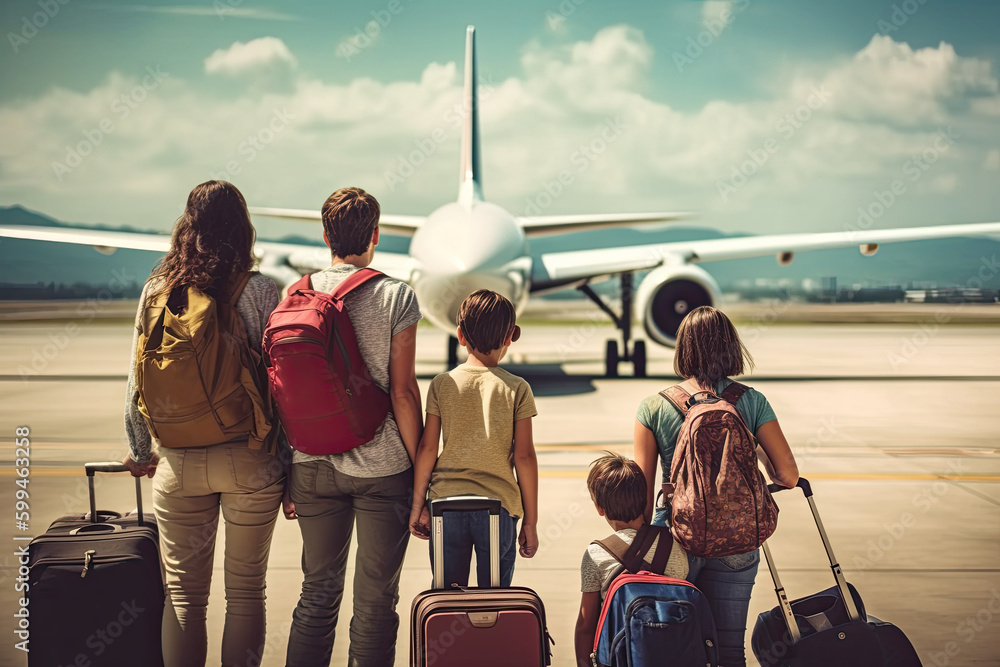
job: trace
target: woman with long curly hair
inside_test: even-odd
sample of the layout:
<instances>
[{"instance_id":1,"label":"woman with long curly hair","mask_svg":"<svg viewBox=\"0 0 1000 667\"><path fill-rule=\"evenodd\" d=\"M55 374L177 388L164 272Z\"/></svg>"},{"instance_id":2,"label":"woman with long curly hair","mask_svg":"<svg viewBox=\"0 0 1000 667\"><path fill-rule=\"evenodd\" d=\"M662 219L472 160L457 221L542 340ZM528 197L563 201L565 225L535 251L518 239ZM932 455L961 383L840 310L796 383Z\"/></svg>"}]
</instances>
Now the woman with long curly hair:
<instances>
[{"instance_id":1,"label":"woman with long curly hair","mask_svg":"<svg viewBox=\"0 0 1000 667\"><path fill-rule=\"evenodd\" d=\"M163 657L166 667L204 667L207 656L206 617L220 507L225 521L225 565L226 615L222 646L223 666L245 665L249 657L262 655L265 633L265 573L271 539L284 488L284 466L268 447L253 446L253 417L239 417L234 428L226 427L189 444L182 434L191 431L197 417L173 420L172 442L167 431L172 422L152 419L153 410L179 412L173 396L183 403L185 390L210 392L216 378L205 377L205 366L199 366L200 385L176 389L165 400L144 394L143 363L149 363L147 339L175 334L163 325L163 311L183 314L197 298L202 305L212 298L219 323L230 322L223 335L244 331L246 340L223 340L218 348L239 349L235 359L260 349L263 329L278 300L278 289L270 279L253 271L255 234L243 195L229 182L212 180L192 189L184 212L174 226L170 249L144 286L136 318L125 410L129 453L123 462L134 476L153 477L153 503L158 526L167 593L162 624ZM242 323L225 319L233 314L228 302L238 292L235 309ZM209 424L222 423L210 398ZM241 364L229 361L228 369L239 377ZM159 455L154 449L154 433L158 433ZM241 395L244 405L250 405L250 399Z\"/></svg>"}]
</instances>

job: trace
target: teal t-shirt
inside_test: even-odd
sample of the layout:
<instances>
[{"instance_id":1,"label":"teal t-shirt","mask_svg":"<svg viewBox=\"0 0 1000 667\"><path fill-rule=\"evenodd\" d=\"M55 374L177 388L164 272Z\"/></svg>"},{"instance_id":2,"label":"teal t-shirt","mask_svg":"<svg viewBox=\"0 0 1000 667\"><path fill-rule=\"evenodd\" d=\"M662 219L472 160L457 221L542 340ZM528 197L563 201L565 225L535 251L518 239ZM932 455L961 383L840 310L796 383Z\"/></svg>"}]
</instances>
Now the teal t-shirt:
<instances>
[{"instance_id":1,"label":"teal t-shirt","mask_svg":"<svg viewBox=\"0 0 1000 667\"><path fill-rule=\"evenodd\" d=\"M663 482L670 482L670 468L677 439L683 420L681 413L658 393L644 399L637 410L636 419L654 434L659 451ZM736 408L752 433L756 434L761 425L776 419L775 413L766 398L753 388L749 388L737 401ZM720 381L715 388L717 394L721 394L733 380L727 378Z\"/></svg>"}]
</instances>

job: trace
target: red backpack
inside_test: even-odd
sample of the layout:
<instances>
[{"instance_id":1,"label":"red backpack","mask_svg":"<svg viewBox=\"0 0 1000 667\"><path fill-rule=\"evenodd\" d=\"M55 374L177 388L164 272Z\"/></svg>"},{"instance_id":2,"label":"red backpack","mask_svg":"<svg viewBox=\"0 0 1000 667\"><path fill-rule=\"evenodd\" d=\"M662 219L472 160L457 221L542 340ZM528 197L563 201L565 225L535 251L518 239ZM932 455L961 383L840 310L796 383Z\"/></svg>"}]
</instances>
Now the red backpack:
<instances>
[{"instance_id":1,"label":"red backpack","mask_svg":"<svg viewBox=\"0 0 1000 667\"><path fill-rule=\"evenodd\" d=\"M756 454L757 442L736 409L736 402L749 387L733 382L719 396L707 391L691 394L678 384L660 393L684 415L684 422L678 435L671 465L671 479L674 489L671 505L672 532L680 545L692 555L712 558L749 552L759 547L775 530L778 510L758 465Z\"/></svg>"},{"instance_id":2,"label":"red backpack","mask_svg":"<svg viewBox=\"0 0 1000 667\"><path fill-rule=\"evenodd\" d=\"M348 277L330 294L313 290L308 275L292 285L287 296L271 314L263 336L263 347L271 391L276 403L281 424L293 448L306 454L321 455L345 452L372 440L390 410L390 397L373 381L358 347L354 328L344 308L344 298L357 287L383 274L371 269L361 269Z\"/></svg>"}]
</instances>

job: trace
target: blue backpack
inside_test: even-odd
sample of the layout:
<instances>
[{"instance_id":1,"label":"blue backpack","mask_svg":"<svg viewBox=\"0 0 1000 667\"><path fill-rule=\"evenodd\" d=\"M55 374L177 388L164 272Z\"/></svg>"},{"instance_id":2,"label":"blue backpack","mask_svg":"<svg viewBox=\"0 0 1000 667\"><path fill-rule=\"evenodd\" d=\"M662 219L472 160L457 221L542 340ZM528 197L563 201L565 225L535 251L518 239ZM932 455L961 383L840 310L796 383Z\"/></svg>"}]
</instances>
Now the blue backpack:
<instances>
[{"instance_id":1,"label":"blue backpack","mask_svg":"<svg viewBox=\"0 0 1000 667\"><path fill-rule=\"evenodd\" d=\"M673 544L673 537L667 527L642 525L630 546L616 535L594 543L605 549L621 563L624 569L611 583L603 604L591 660L595 667L653 667L661 665L675 667L716 667L718 663L717 638L713 616L707 600L701 592L689 582L663 575ZM656 537L660 537L651 563L643 562Z\"/></svg>"}]
</instances>

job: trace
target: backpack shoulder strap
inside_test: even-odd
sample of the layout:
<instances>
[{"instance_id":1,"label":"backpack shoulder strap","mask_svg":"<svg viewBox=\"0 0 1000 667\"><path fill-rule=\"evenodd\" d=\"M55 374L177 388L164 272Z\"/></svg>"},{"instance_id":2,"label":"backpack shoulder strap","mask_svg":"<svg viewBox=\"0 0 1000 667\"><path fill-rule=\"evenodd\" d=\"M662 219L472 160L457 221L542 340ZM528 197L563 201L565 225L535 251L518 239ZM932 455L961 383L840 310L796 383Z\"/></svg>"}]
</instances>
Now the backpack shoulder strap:
<instances>
[{"instance_id":1,"label":"backpack shoulder strap","mask_svg":"<svg viewBox=\"0 0 1000 667\"><path fill-rule=\"evenodd\" d=\"M657 574L662 574L665 570L671 554L673 545L673 537L669 528L665 526L660 526L644 525L641 529L646 529L655 534L658 538L652 561L652 571Z\"/></svg>"},{"instance_id":2,"label":"backpack shoulder strap","mask_svg":"<svg viewBox=\"0 0 1000 667\"><path fill-rule=\"evenodd\" d=\"M687 402L693 396L688 392L679 384L670 387L658 393L662 396L662 397L673 405L685 417L689 409Z\"/></svg>"},{"instance_id":3,"label":"backpack shoulder strap","mask_svg":"<svg viewBox=\"0 0 1000 667\"><path fill-rule=\"evenodd\" d=\"M383 272L368 268L362 268L352 274L339 284L331 294L332 298L337 299L341 299L354 290L374 278L384 276Z\"/></svg>"},{"instance_id":4,"label":"backpack shoulder strap","mask_svg":"<svg viewBox=\"0 0 1000 667\"><path fill-rule=\"evenodd\" d=\"M742 395L749 390L749 386L733 381L726 388L720 395L721 398L734 406Z\"/></svg>"},{"instance_id":5,"label":"backpack shoulder strap","mask_svg":"<svg viewBox=\"0 0 1000 667\"><path fill-rule=\"evenodd\" d=\"M635 536L623 560L623 564L628 571L633 573L637 573L643 570L649 570L651 566L645 560L645 555L649 552L657 535L656 530L649 530L650 526L643 524L637 531Z\"/></svg>"},{"instance_id":6,"label":"backpack shoulder strap","mask_svg":"<svg viewBox=\"0 0 1000 667\"><path fill-rule=\"evenodd\" d=\"M630 545L615 533L602 540L596 540L591 543L599 546L618 561L620 564L624 565L625 557Z\"/></svg>"},{"instance_id":7,"label":"backpack shoulder strap","mask_svg":"<svg viewBox=\"0 0 1000 667\"><path fill-rule=\"evenodd\" d=\"M311 274L306 274L297 281L290 285L287 290L287 294L292 294L299 290L312 290L311 279Z\"/></svg>"},{"instance_id":8,"label":"backpack shoulder strap","mask_svg":"<svg viewBox=\"0 0 1000 667\"><path fill-rule=\"evenodd\" d=\"M253 274L252 272L246 272L239 276L234 275L230 280L231 287L229 302L230 306L235 307L239 298L240 297Z\"/></svg>"}]
</instances>

